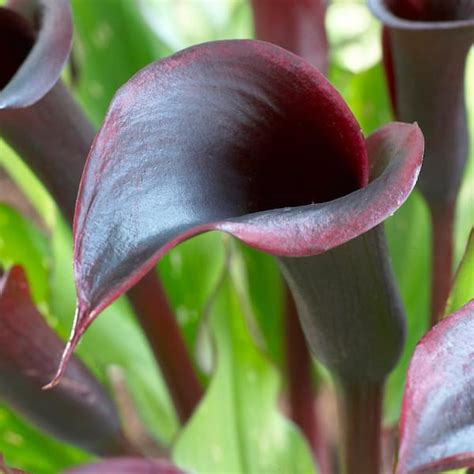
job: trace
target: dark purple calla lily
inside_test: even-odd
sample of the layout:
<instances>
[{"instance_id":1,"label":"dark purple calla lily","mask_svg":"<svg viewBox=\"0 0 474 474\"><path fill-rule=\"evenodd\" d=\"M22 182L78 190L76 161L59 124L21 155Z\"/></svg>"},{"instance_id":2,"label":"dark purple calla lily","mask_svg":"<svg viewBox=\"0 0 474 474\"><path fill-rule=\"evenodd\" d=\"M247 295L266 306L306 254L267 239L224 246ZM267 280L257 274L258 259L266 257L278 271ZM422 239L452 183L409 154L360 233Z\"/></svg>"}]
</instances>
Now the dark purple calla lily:
<instances>
[{"instance_id":1,"label":"dark purple calla lily","mask_svg":"<svg viewBox=\"0 0 474 474\"><path fill-rule=\"evenodd\" d=\"M0 134L40 178L54 198L66 218L72 222L79 183L87 155L96 131L59 78L61 69L68 57L72 33L69 0L16 0L8 3L6 8L0 8L0 50L8 67L2 69L0 88ZM150 272L129 297L149 340L168 385L180 419L184 421L190 416L201 395L201 387L163 289L154 272ZM158 320L161 331L156 330ZM145 293L148 300L142 299Z\"/></svg>"},{"instance_id":2,"label":"dark purple calla lily","mask_svg":"<svg viewBox=\"0 0 474 474\"><path fill-rule=\"evenodd\" d=\"M62 440L76 445L93 453L101 455L115 455L134 452L122 434L118 416L113 403L100 384L85 366L74 356L62 381L54 390L46 391L41 389L54 373L58 357L65 345L48 326L32 302L26 277L21 267L14 266L0 278L0 398L35 425Z\"/></svg>"},{"instance_id":3,"label":"dark purple calla lily","mask_svg":"<svg viewBox=\"0 0 474 474\"><path fill-rule=\"evenodd\" d=\"M465 65L466 57L474 38L474 3L469 0L368 0L373 13L384 23L384 58L389 86L397 118L403 121L418 121L426 139L426 159L417 185L425 197L430 208L433 224L433 254L432 319L433 324L441 316L450 288L452 272L452 235L455 204L467 156L468 142L464 89Z\"/></svg>"},{"instance_id":4,"label":"dark purple calla lily","mask_svg":"<svg viewBox=\"0 0 474 474\"><path fill-rule=\"evenodd\" d=\"M403 341L403 313L392 277L379 224L402 204L415 184L423 153L423 139L417 125L391 124L364 141L358 125L345 103L324 76L302 59L278 47L258 41L233 41L202 44L153 64L141 71L116 94L103 126L93 144L83 176L75 216L75 271L79 302L74 328L56 383L76 343L97 314L140 279L167 250L193 235L214 229L230 233L252 247L277 256L293 292L312 351L342 380L378 386L397 361ZM367 185L370 166L371 182Z\"/></svg>"},{"instance_id":5,"label":"dark purple calla lily","mask_svg":"<svg viewBox=\"0 0 474 474\"><path fill-rule=\"evenodd\" d=\"M328 42L324 25L326 5L326 0L252 0L255 29L255 37L260 40L271 42L303 57L314 66L325 74L328 67Z\"/></svg>"},{"instance_id":6,"label":"dark purple calla lily","mask_svg":"<svg viewBox=\"0 0 474 474\"><path fill-rule=\"evenodd\" d=\"M400 450L397 474L434 473L450 469L474 466L474 354L473 350L474 332L474 299L470 302L435 326L418 344L410 364L403 401L400 429Z\"/></svg>"},{"instance_id":7,"label":"dark purple calla lily","mask_svg":"<svg viewBox=\"0 0 474 474\"><path fill-rule=\"evenodd\" d=\"M85 465L67 470L64 474L150 474L184 474L184 471L163 460L157 460L138 458L113 458L95 464Z\"/></svg>"}]
</instances>

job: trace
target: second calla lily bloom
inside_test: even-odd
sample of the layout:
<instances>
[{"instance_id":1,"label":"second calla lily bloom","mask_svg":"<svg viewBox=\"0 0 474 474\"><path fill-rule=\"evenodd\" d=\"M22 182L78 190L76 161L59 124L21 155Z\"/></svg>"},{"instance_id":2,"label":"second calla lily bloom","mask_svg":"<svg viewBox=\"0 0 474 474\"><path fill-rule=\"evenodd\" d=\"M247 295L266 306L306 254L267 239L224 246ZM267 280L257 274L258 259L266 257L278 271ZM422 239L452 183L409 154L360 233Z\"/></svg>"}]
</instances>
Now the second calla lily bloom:
<instances>
[{"instance_id":1,"label":"second calla lily bloom","mask_svg":"<svg viewBox=\"0 0 474 474\"><path fill-rule=\"evenodd\" d=\"M431 212L433 232L432 326L442 316L451 284L452 272L453 232L455 207L468 154L468 135L464 88L466 58L474 38L474 5L473 1L441 0L370 0L369 4L373 12L384 24L384 62L393 105L397 119L405 121L418 121L426 139L426 159L417 185L425 198Z\"/></svg>"},{"instance_id":2,"label":"second calla lily bloom","mask_svg":"<svg viewBox=\"0 0 474 474\"><path fill-rule=\"evenodd\" d=\"M396 123L386 126L364 141L357 123L344 101L321 73L299 57L276 46L256 41L225 41L199 45L148 66L129 81L116 95L103 125L92 146L80 188L75 217L75 272L78 295L78 308L73 332L59 375L81 335L103 309L144 276L167 250L198 233L213 230L228 232L253 247L278 257L293 294L312 350L347 388L362 381L370 387L378 387L397 361L403 343L404 325L403 313L390 269L380 224L401 205L415 185L423 154L423 138L417 126Z\"/></svg>"}]
</instances>

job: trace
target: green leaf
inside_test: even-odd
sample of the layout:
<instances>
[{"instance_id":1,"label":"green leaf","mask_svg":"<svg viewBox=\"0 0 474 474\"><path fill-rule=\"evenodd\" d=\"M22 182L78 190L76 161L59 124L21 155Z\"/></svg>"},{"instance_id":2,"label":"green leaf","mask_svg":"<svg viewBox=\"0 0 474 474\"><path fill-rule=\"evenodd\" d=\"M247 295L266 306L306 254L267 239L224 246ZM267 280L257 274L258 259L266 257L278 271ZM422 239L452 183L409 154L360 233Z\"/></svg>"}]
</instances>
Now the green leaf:
<instances>
[{"instance_id":1,"label":"green leaf","mask_svg":"<svg viewBox=\"0 0 474 474\"><path fill-rule=\"evenodd\" d=\"M31 224L13 209L6 205L0 203L0 263L7 268L14 264L20 264L25 268L35 303L44 311L47 307L49 292L48 271L50 255L48 244L46 237Z\"/></svg>"},{"instance_id":2,"label":"green leaf","mask_svg":"<svg viewBox=\"0 0 474 474\"><path fill-rule=\"evenodd\" d=\"M213 232L196 237L183 243L168 253L160 262L158 266L160 277L163 283L170 302L173 307L188 346L195 353L198 349L196 345L196 339L202 315L209 297L216 285L224 264L225 252L222 233Z\"/></svg>"},{"instance_id":3,"label":"green leaf","mask_svg":"<svg viewBox=\"0 0 474 474\"><path fill-rule=\"evenodd\" d=\"M91 456L77 449L48 437L32 427L0 403L0 453L4 454L8 465L26 470L28 472L36 474L54 474L60 472L64 469L93 459Z\"/></svg>"},{"instance_id":4,"label":"green leaf","mask_svg":"<svg viewBox=\"0 0 474 474\"><path fill-rule=\"evenodd\" d=\"M399 417L403 392L408 365L415 347L420 338L424 335L428 327L430 280L430 248L427 244L430 240L430 225L428 211L421 195L415 190L407 201L392 218L387 221L385 225L388 243L393 266L407 315L407 329L406 342L402 356L397 366L390 376L387 385L385 395L385 422L389 424L396 423Z\"/></svg>"},{"instance_id":5,"label":"green leaf","mask_svg":"<svg viewBox=\"0 0 474 474\"><path fill-rule=\"evenodd\" d=\"M447 315L457 310L469 301L474 298L474 228L470 235L464 256L457 271L448 302L446 313Z\"/></svg>"},{"instance_id":6,"label":"green leaf","mask_svg":"<svg viewBox=\"0 0 474 474\"><path fill-rule=\"evenodd\" d=\"M295 427L280 414L277 407L277 400L280 387L280 379L275 369L255 346L243 316L243 308L230 275L225 271L222 284L210 311L210 321L217 350L217 367L206 395L192 418L178 438L173 451L173 459L180 466L192 472L211 474L223 473L294 474L300 473L309 474L314 472L312 458L307 445Z\"/></svg>"},{"instance_id":7,"label":"green leaf","mask_svg":"<svg viewBox=\"0 0 474 474\"><path fill-rule=\"evenodd\" d=\"M335 65L331 67L329 76L331 81L336 87L350 107L366 136L376 129L392 120L383 67L379 63L374 66L358 74L354 74Z\"/></svg>"},{"instance_id":8,"label":"green leaf","mask_svg":"<svg viewBox=\"0 0 474 474\"><path fill-rule=\"evenodd\" d=\"M76 34L75 51L79 75L78 94L81 101L95 124L100 124L112 97L120 86L140 69L149 63L172 52L151 32L139 11L139 2L127 0L72 0L74 26Z\"/></svg>"},{"instance_id":9,"label":"green leaf","mask_svg":"<svg viewBox=\"0 0 474 474\"><path fill-rule=\"evenodd\" d=\"M0 137L0 167L4 168L6 172L32 204L43 220L47 227L52 226L57 216L57 208L49 194L38 179L28 167L4 141Z\"/></svg>"},{"instance_id":10,"label":"green leaf","mask_svg":"<svg viewBox=\"0 0 474 474\"><path fill-rule=\"evenodd\" d=\"M268 255L241 244L239 248L244 261L245 267L243 282L243 293L247 297L259 329L256 342L260 344L265 353L277 364L281 367L283 363L283 342L283 281L280 271L274 258Z\"/></svg>"}]
</instances>

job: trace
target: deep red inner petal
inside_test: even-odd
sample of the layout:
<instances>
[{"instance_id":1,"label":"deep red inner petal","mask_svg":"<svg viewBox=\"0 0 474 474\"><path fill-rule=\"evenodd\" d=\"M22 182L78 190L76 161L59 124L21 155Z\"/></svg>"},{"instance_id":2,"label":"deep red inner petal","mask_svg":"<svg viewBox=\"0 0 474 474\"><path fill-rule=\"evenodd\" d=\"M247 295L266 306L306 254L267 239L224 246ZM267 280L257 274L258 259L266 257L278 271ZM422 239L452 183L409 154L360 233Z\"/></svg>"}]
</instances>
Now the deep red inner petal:
<instances>
[{"instance_id":1,"label":"deep red inner petal","mask_svg":"<svg viewBox=\"0 0 474 474\"><path fill-rule=\"evenodd\" d=\"M0 8L0 56L1 60L0 65L0 90L4 88L15 74L28 55L34 43L34 35L27 21L15 12L6 8Z\"/></svg>"},{"instance_id":2,"label":"deep red inner petal","mask_svg":"<svg viewBox=\"0 0 474 474\"><path fill-rule=\"evenodd\" d=\"M406 19L416 21L447 21L466 20L474 18L474 2L471 0L387 0L387 6L396 16Z\"/></svg>"}]
</instances>

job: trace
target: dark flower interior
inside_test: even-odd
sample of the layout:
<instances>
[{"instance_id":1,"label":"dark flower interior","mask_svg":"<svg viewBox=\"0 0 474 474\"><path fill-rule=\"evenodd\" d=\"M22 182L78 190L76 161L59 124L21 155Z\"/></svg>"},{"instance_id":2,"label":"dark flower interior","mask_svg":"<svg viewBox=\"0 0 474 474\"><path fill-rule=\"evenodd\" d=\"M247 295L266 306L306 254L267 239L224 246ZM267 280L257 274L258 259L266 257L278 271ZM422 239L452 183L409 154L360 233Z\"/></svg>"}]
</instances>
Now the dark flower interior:
<instances>
[{"instance_id":1,"label":"dark flower interior","mask_svg":"<svg viewBox=\"0 0 474 474\"><path fill-rule=\"evenodd\" d=\"M34 43L34 34L27 21L19 15L11 10L4 8L0 8L0 58L2 58L0 70L0 90L4 88L15 74L29 53Z\"/></svg>"},{"instance_id":2,"label":"dark flower interior","mask_svg":"<svg viewBox=\"0 0 474 474\"><path fill-rule=\"evenodd\" d=\"M401 18L416 21L453 21L474 19L474 2L471 0L387 0L387 5L391 12Z\"/></svg>"}]
</instances>

